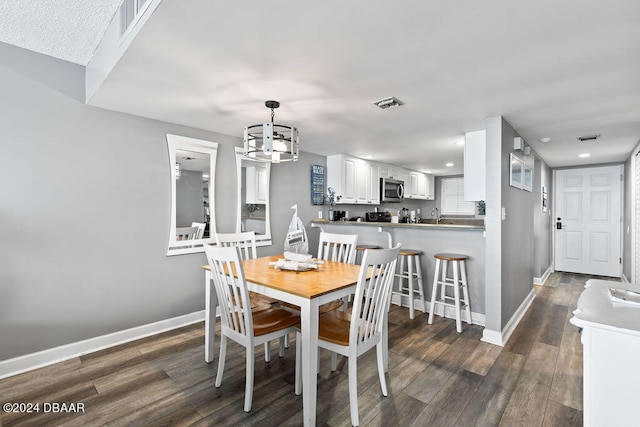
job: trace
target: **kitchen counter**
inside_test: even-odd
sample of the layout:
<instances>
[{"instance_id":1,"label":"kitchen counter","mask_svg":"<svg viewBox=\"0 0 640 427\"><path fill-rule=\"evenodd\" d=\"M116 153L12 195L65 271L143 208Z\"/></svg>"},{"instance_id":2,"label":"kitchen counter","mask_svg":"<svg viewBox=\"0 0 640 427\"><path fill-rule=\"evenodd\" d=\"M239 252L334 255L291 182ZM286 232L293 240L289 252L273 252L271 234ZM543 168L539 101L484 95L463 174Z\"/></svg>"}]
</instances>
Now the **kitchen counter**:
<instances>
[{"instance_id":1,"label":"kitchen counter","mask_svg":"<svg viewBox=\"0 0 640 427\"><path fill-rule=\"evenodd\" d=\"M358 234L358 244L368 244L389 247L401 242L403 248L422 251L421 264L426 301L431 300L431 290L435 265L434 255L438 253L458 253L467 255L470 259L466 262L473 323L484 325L485 309L485 259L486 245L484 220L480 219L456 219L446 218L436 225L435 220L428 218L422 223L361 222L349 221L330 221L326 219L315 219L311 221L311 228L306 229L308 233L318 232L313 228L332 233ZM406 297L401 301L391 300L404 306L409 305ZM453 317L453 309L447 308L446 317ZM442 307L437 307L436 314L441 315ZM420 302L416 301L415 306L420 309Z\"/></svg>"},{"instance_id":2,"label":"kitchen counter","mask_svg":"<svg viewBox=\"0 0 640 427\"><path fill-rule=\"evenodd\" d=\"M315 219L311 222L316 226L328 225L368 227L399 228L437 229L445 230L476 231L485 231L484 220L466 219L444 219L436 224L434 220L425 220L428 222L414 223L403 223L377 222L337 221L330 221L326 219Z\"/></svg>"}]
</instances>

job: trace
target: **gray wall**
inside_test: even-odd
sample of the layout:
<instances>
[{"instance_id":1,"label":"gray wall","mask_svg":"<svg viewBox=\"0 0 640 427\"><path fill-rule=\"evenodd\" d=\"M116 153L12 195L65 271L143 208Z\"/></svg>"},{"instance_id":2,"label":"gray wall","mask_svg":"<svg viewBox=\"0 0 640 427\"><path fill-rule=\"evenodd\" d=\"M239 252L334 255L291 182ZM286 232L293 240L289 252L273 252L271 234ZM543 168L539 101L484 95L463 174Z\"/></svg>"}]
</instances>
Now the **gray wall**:
<instances>
[{"instance_id":1,"label":"gray wall","mask_svg":"<svg viewBox=\"0 0 640 427\"><path fill-rule=\"evenodd\" d=\"M166 137L170 133L219 142L215 179L216 224L219 232L235 232L237 195L234 147L241 145L241 138L181 126L91 107L77 101L73 90L84 76L75 65L20 49L9 49L11 54L0 57L0 139L5 165L0 170L2 189L0 207L0 361L122 330L204 310L203 253L166 257L170 218L170 168ZM281 253L286 232L293 212L289 206L298 203L300 217L306 223L317 217L318 208L310 204L310 164L326 164L326 158L302 152L298 162L272 165L271 192L273 246L258 249L261 255ZM317 237L312 230L310 248L317 248ZM40 76L37 69L47 69L50 75Z\"/></svg>"},{"instance_id":2,"label":"gray wall","mask_svg":"<svg viewBox=\"0 0 640 427\"><path fill-rule=\"evenodd\" d=\"M551 169L541 160L536 157L534 172L534 185L533 189L534 197L532 209L534 216L534 254L533 273L535 278L541 278L552 265L552 220L551 211L552 189L552 176ZM542 212L542 188L545 187L547 192L547 213Z\"/></svg>"},{"instance_id":3,"label":"gray wall","mask_svg":"<svg viewBox=\"0 0 640 427\"><path fill-rule=\"evenodd\" d=\"M496 333L501 332L511 319L532 289L534 273L534 248L536 244L535 234L545 235L549 232L543 229L549 225L544 222L534 227L534 208L538 203L539 191L535 189L532 193L509 186L510 154L513 150L513 138L519 136L516 130L501 116L485 119L485 127L487 132L486 185L486 211L485 224L487 237L486 242L486 328ZM542 261L550 258L550 246L543 241L536 256ZM536 154L532 149L531 156L525 159L533 167ZM548 173L550 169L541 161L540 169ZM502 217L503 208L506 214L504 221ZM545 174L545 181L549 182L550 178ZM518 152L519 157L524 158L522 153Z\"/></svg>"}]
</instances>

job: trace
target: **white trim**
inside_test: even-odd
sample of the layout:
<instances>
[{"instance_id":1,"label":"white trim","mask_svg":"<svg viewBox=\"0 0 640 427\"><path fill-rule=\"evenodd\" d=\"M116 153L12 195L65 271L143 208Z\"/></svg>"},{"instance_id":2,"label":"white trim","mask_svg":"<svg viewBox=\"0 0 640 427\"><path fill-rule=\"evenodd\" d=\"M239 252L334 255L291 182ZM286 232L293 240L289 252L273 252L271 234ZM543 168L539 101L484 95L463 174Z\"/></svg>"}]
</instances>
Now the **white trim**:
<instances>
[{"instance_id":1,"label":"white trim","mask_svg":"<svg viewBox=\"0 0 640 427\"><path fill-rule=\"evenodd\" d=\"M530 292L501 332L492 330L484 329L481 341L501 346L504 346L507 342L515 329L518 325L526 313L535 298L535 290L532 288Z\"/></svg>"},{"instance_id":2,"label":"white trim","mask_svg":"<svg viewBox=\"0 0 640 427\"><path fill-rule=\"evenodd\" d=\"M540 278L536 277L533 278L533 283L537 285L544 285L544 284L553 271L553 265L550 265Z\"/></svg>"},{"instance_id":3,"label":"white trim","mask_svg":"<svg viewBox=\"0 0 640 427\"><path fill-rule=\"evenodd\" d=\"M117 345L196 323L204 320L205 311L200 311L140 326L85 340L80 341L6 360L0 362L0 379L5 378L42 367Z\"/></svg>"},{"instance_id":4,"label":"white trim","mask_svg":"<svg viewBox=\"0 0 640 427\"><path fill-rule=\"evenodd\" d=\"M455 319L455 307L445 307L438 305L435 307L434 314L439 316L448 318ZM485 314L471 311L471 323L476 325L485 326ZM391 302L402 307L409 307L408 300L408 296L393 294ZM421 301L418 299L414 299L414 309L422 312L423 313L427 313L430 302L425 300L427 307L423 309ZM462 314L462 321L466 323L466 315ZM399 298L401 298L401 303L397 303Z\"/></svg>"},{"instance_id":5,"label":"white trim","mask_svg":"<svg viewBox=\"0 0 640 427\"><path fill-rule=\"evenodd\" d=\"M621 274L621 279L623 283L631 283L628 278L624 275L624 273Z\"/></svg>"}]
</instances>

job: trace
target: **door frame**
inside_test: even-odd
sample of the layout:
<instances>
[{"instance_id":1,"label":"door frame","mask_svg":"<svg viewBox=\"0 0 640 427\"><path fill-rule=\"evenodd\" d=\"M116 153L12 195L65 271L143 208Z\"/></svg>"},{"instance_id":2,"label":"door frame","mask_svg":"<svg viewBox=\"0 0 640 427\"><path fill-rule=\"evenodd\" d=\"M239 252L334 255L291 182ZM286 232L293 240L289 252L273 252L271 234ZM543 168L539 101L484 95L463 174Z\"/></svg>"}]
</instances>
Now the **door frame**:
<instances>
[{"instance_id":1,"label":"door frame","mask_svg":"<svg viewBox=\"0 0 640 427\"><path fill-rule=\"evenodd\" d=\"M553 197L551 229L552 251L552 259L553 271L557 271L556 260L556 252L557 248L556 237L559 233L556 233L556 224L558 215L556 202L558 197L557 184L557 171L561 170L582 169L596 169L604 167L619 166L621 175L620 184L620 210L621 218L618 231L620 235L620 256L623 260L619 264L618 276L624 280L623 268L624 262L624 235L623 231L624 223L624 200L625 194L624 190L625 170L624 163L615 163L611 164L585 165L569 167L561 167L553 169L553 182L552 186L553 190Z\"/></svg>"}]
</instances>

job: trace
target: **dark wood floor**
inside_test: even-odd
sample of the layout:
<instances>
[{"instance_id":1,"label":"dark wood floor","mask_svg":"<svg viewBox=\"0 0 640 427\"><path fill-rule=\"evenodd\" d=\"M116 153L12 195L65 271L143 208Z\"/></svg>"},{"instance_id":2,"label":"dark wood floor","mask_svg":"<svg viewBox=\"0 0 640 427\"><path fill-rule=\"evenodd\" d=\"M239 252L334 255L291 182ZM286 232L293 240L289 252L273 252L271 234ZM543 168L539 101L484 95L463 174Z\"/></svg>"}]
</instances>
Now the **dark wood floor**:
<instances>
[{"instance_id":1,"label":"dark wood floor","mask_svg":"<svg viewBox=\"0 0 640 427\"><path fill-rule=\"evenodd\" d=\"M475 425L569 426L582 424L582 347L578 330L569 321L587 276L554 273L543 287L535 286L537 298L504 348L481 342L482 327L463 324L463 334L456 334L453 320L436 317L434 325L428 325L426 314L409 321L407 309L393 306L390 313L390 370L388 374L389 397L382 397L378 383L374 351L360 358L358 367L359 409L361 425L383 426L402 425L408 426ZM279 359L274 348L272 362L265 364L260 353L256 362L255 387L252 412L243 413L244 367L244 349L230 343L225 374L221 388L214 387L216 365L203 362L203 323L194 325L80 357L0 381L1 402L79 402L84 404L84 414L61 414L47 413L15 414L1 413L0 425L91 425L140 426L167 425L224 426L228 425L291 426L301 425L302 400L293 393L295 346L288 348L285 357ZM317 425L339 426L350 425L346 361L339 359L338 372L331 372L328 353L322 353L318 390Z\"/></svg>"}]
</instances>

